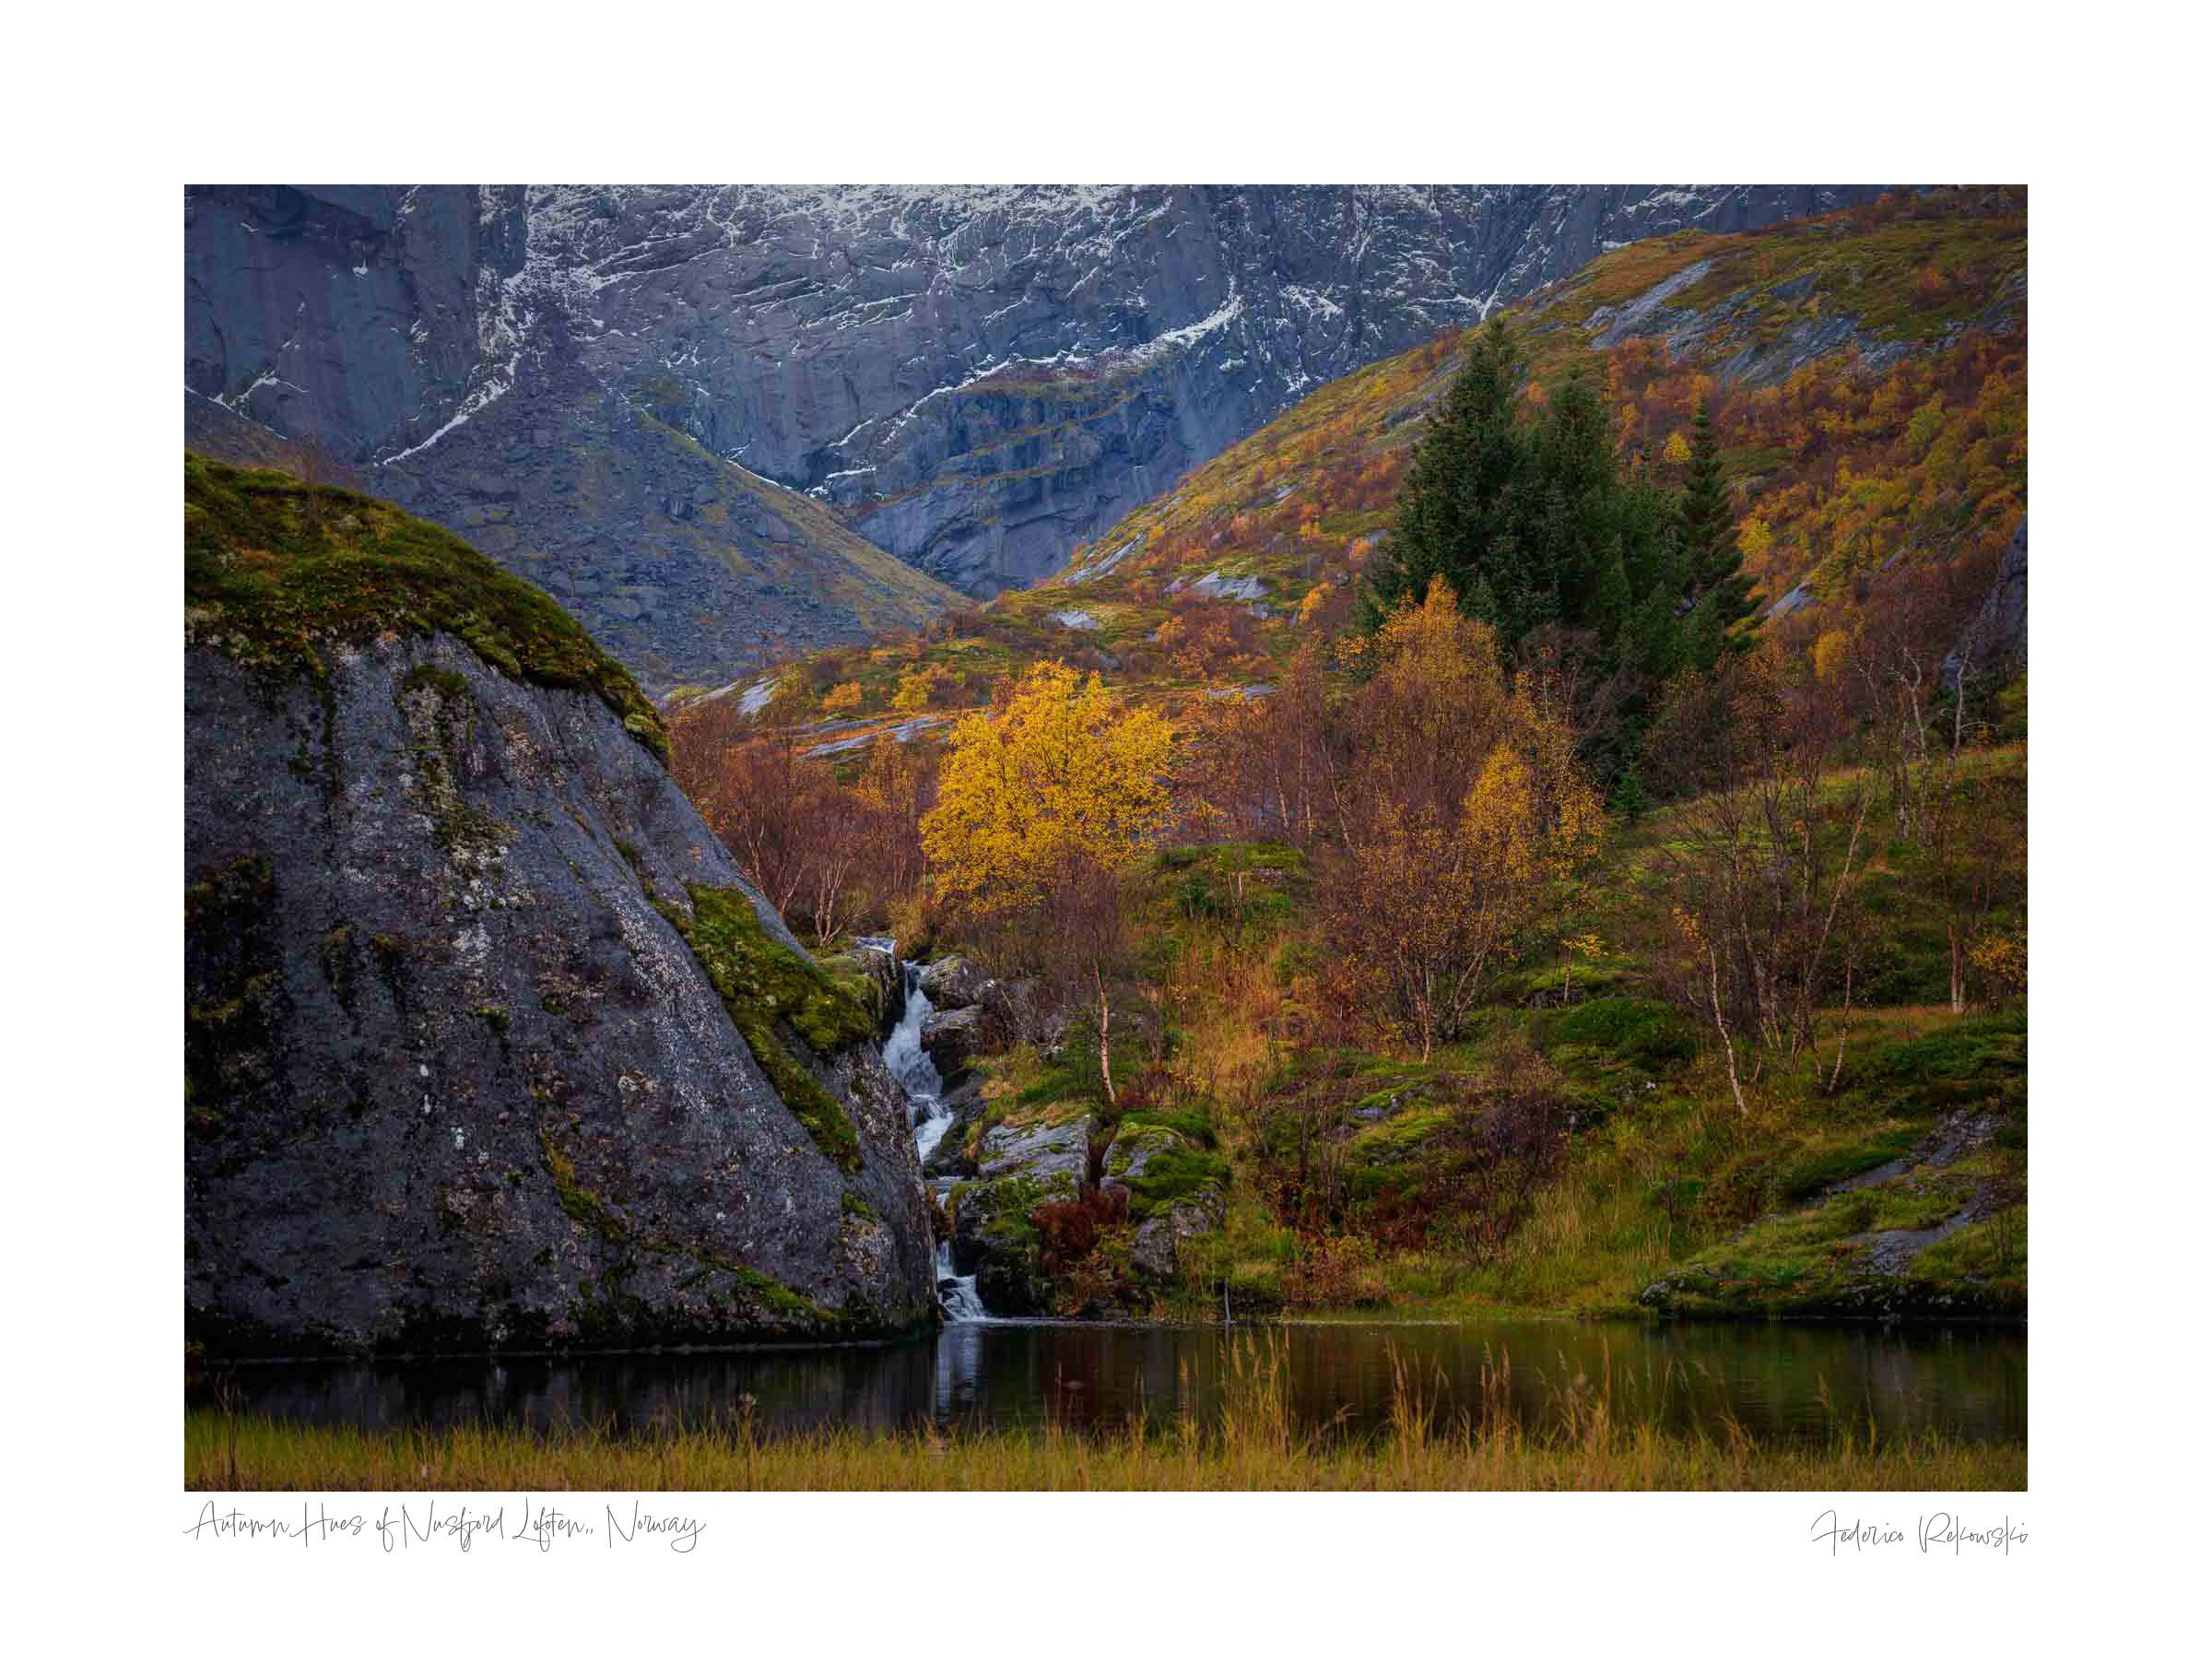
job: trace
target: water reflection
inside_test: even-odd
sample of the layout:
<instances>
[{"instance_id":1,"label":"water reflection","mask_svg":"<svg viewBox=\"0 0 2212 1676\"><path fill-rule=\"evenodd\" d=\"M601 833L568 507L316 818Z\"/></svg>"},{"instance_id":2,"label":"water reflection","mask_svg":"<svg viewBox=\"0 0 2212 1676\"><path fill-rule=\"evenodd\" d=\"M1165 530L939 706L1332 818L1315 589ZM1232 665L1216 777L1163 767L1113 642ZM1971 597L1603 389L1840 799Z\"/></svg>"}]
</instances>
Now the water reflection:
<instances>
[{"instance_id":1,"label":"water reflection","mask_svg":"<svg viewBox=\"0 0 2212 1676\"><path fill-rule=\"evenodd\" d=\"M767 1434L828 1425L876 1433L931 1423L943 1427L1121 1426L1141 1412L1150 1424L1216 1421L1231 1357L1277 1349L1300 1424L1366 1432L1384 1423L1400 1377L1448 1424L1502 1405L1533 1428L1603 1399L1617 1419L1687 1434L1735 1424L1758 1436L1829 1437L1843 1428L1878 1438L1926 1434L2026 1440L2026 1333L2000 1328L1899 1328L1759 1324L1589 1324L1544 1321L1460 1326L1311 1325L1265 1329L984 1322L950 1325L933 1341L894 1346L550 1358L441 1359L377 1364L301 1363L243 1365L205 1372L188 1383L188 1400L205 1406L227 1397L250 1411L307 1422L433 1428L485 1421L549 1432L580 1426L621 1430L725 1424L744 1411Z\"/></svg>"}]
</instances>

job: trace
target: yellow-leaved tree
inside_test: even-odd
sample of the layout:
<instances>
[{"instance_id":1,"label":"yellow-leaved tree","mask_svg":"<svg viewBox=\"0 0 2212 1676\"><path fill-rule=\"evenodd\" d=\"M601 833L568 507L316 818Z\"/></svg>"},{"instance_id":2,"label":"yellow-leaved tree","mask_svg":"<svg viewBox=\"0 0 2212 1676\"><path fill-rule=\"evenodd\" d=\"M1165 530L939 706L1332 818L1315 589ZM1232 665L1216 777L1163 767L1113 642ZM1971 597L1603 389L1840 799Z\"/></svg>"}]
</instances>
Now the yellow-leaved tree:
<instances>
[{"instance_id":1,"label":"yellow-leaved tree","mask_svg":"<svg viewBox=\"0 0 2212 1676\"><path fill-rule=\"evenodd\" d=\"M1603 804L1575 759L1574 738L1557 695L1528 677L1507 680L1489 626L1463 617L1449 588L1439 580L1421 601L1394 611L1376 634L1376 674L1348 706L1345 767L1333 789L1342 848L1324 863L1320 883L1324 922L1367 1007L1406 1026L1424 1061L1462 1029L1480 996L1483 980L1519 940L1545 920L1565 918L1603 831Z\"/></svg>"},{"instance_id":2,"label":"yellow-leaved tree","mask_svg":"<svg viewBox=\"0 0 2212 1676\"><path fill-rule=\"evenodd\" d=\"M1043 917L1056 954L1083 967L1098 1003L1100 1070L1109 1099L1114 1098L1109 1053L1111 957L1120 939L1119 902L1106 886L1154 843L1168 817L1171 732L1165 719L1147 707L1121 704L1096 675L1084 677L1064 663L1049 661L1033 666L1000 703L959 724L941 773L936 805L922 819L923 844L939 900L971 919Z\"/></svg>"}]
</instances>

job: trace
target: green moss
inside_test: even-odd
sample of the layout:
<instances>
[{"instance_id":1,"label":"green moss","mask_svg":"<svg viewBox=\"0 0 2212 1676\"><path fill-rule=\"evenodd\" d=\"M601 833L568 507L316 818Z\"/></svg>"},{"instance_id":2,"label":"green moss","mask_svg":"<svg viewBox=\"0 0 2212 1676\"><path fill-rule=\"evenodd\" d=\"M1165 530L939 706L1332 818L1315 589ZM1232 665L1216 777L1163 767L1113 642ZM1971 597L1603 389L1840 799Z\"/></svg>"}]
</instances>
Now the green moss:
<instances>
[{"instance_id":1,"label":"green moss","mask_svg":"<svg viewBox=\"0 0 2212 1676\"><path fill-rule=\"evenodd\" d=\"M2025 1009L2017 1005L1988 1015L1964 1018L1958 1024L1883 1046L1848 1064L1839 1087L1843 1099L1870 1114L1906 1116L1934 1115L1966 1105L1993 1104L2010 1110L2026 1109L2027 1037Z\"/></svg>"},{"instance_id":2,"label":"green moss","mask_svg":"<svg viewBox=\"0 0 2212 1676\"><path fill-rule=\"evenodd\" d=\"M188 453L185 458L186 631L189 638L256 670L321 681L326 675L325 648L334 643L369 642L385 633L451 634L513 679L595 693L630 733L666 761L668 745L658 714L630 677L547 594L514 577L450 533L371 497L330 487L311 486L280 472L239 468Z\"/></svg>"},{"instance_id":3,"label":"green moss","mask_svg":"<svg viewBox=\"0 0 2212 1676\"><path fill-rule=\"evenodd\" d=\"M441 666L421 663L411 668L397 689L396 702L409 727L415 773L409 795L431 821L434 838L461 866L477 867L489 859L508 828L468 803L460 791L464 759L476 729L476 700L465 677Z\"/></svg>"},{"instance_id":4,"label":"green moss","mask_svg":"<svg viewBox=\"0 0 2212 1676\"><path fill-rule=\"evenodd\" d=\"M1934 1243L1914 1257L1907 1271L1912 1280L1935 1285L1975 1284L2017 1292L2024 1300L2027 1277L2028 1207L2021 1204L2006 1207Z\"/></svg>"},{"instance_id":5,"label":"green moss","mask_svg":"<svg viewBox=\"0 0 2212 1676\"><path fill-rule=\"evenodd\" d=\"M438 665L418 664L412 667L403 680L400 690L403 696L418 691L430 690L464 705L472 702L472 697L467 679L457 671Z\"/></svg>"},{"instance_id":6,"label":"green moss","mask_svg":"<svg viewBox=\"0 0 2212 1676\"><path fill-rule=\"evenodd\" d=\"M880 1014L884 1000L878 981L850 954L836 954L824 957L818 962L818 968L827 981L872 1020Z\"/></svg>"},{"instance_id":7,"label":"green moss","mask_svg":"<svg viewBox=\"0 0 2212 1676\"><path fill-rule=\"evenodd\" d=\"M758 1311L786 1318L794 1323L818 1326L839 1321L839 1316L757 1269L732 1262L704 1249L663 1245L650 1248L698 1260L704 1272L727 1274Z\"/></svg>"},{"instance_id":8,"label":"green moss","mask_svg":"<svg viewBox=\"0 0 2212 1676\"><path fill-rule=\"evenodd\" d=\"M1093 1076L1089 1067L1077 1062L1077 1056L1065 1052L1042 1065L1036 1077L1021 1084L1010 1098L1001 1095L991 1100L987 1111L994 1119L1009 1120L1021 1116L1024 1122L1030 1120L1025 1114L1039 1114L1069 1103L1088 1108Z\"/></svg>"},{"instance_id":9,"label":"green moss","mask_svg":"<svg viewBox=\"0 0 2212 1676\"><path fill-rule=\"evenodd\" d=\"M882 1219L873 1204L847 1189L841 1196L841 1208L846 1217L869 1225L878 1225Z\"/></svg>"},{"instance_id":10,"label":"green moss","mask_svg":"<svg viewBox=\"0 0 2212 1676\"><path fill-rule=\"evenodd\" d=\"M1453 1113L1445 1107L1435 1104L1418 1104L1360 1129L1350 1144L1351 1156L1362 1164L1403 1159L1453 1119Z\"/></svg>"},{"instance_id":11,"label":"green moss","mask_svg":"<svg viewBox=\"0 0 2212 1676\"><path fill-rule=\"evenodd\" d=\"M1873 1236L1888 1233L1926 1233L1971 1211L1997 1162L1983 1157L1941 1172L1916 1171L1892 1183L1833 1194L1794 1212L1772 1217L1700 1252L1667 1281L1670 1305L1694 1312L1877 1313L1909 1302L1920 1306L2009 1308L2025 1300L2025 1220L2009 1212L1956 1230L1912 1256L1903 1272L1877 1272L1865 1262Z\"/></svg>"},{"instance_id":12,"label":"green moss","mask_svg":"<svg viewBox=\"0 0 2212 1676\"><path fill-rule=\"evenodd\" d=\"M268 857L250 854L209 868L185 891L185 1065L187 1117L204 1127L219 1122L232 1105L250 1099L275 1076L278 1064L277 1039L286 1003L275 913L276 881Z\"/></svg>"},{"instance_id":13,"label":"green moss","mask_svg":"<svg viewBox=\"0 0 2212 1676\"><path fill-rule=\"evenodd\" d=\"M688 940L771 1084L824 1153L849 1172L861 1166L857 1130L843 1105L824 1088L784 1039L787 1030L815 1054L826 1056L874 1037L873 1018L855 999L831 983L815 963L767 930L743 890L691 886L689 914L657 899L655 904Z\"/></svg>"},{"instance_id":14,"label":"green moss","mask_svg":"<svg viewBox=\"0 0 2212 1676\"><path fill-rule=\"evenodd\" d=\"M614 1244L627 1243L630 1236L626 1220L581 1186L572 1162L550 1138L541 1134L541 1149L555 1185L556 1196L565 1214L579 1226Z\"/></svg>"},{"instance_id":15,"label":"green moss","mask_svg":"<svg viewBox=\"0 0 2212 1676\"><path fill-rule=\"evenodd\" d=\"M1041 1248L1041 1236L1031 1219L1031 1211L1053 1196L1052 1184L1033 1176L1014 1176L984 1184L976 1190L990 1196L982 1233L986 1244L1032 1252ZM1072 1193L1075 1184L1066 1180L1065 1188Z\"/></svg>"},{"instance_id":16,"label":"green moss","mask_svg":"<svg viewBox=\"0 0 2212 1676\"><path fill-rule=\"evenodd\" d=\"M1230 1173L1228 1162L1218 1154L1177 1145L1153 1154L1141 1174L1131 1183L1128 1214L1132 1222L1143 1222L1171 1203L1196 1196L1209 1189L1226 1189Z\"/></svg>"},{"instance_id":17,"label":"green moss","mask_svg":"<svg viewBox=\"0 0 2212 1676\"><path fill-rule=\"evenodd\" d=\"M1662 1003L1628 997L1614 997L1590 1001L1563 1010L1547 1023L1544 1032L1545 1046L1588 1046L1648 1069L1660 1069L1694 1059L1698 1047L1696 1033L1683 1016Z\"/></svg>"},{"instance_id":18,"label":"green moss","mask_svg":"<svg viewBox=\"0 0 2212 1676\"><path fill-rule=\"evenodd\" d=\"M1217 1134L1212 1115L1204 1104L1187 1104L1170 1110L1142 1109L1128 1112L1121 1119L1116 1133L1117 1138L1130 1137L1146 1129L1160 1129L1210 1150L1217 1144Z\"/></svg>"},{"instance_id":19,"label":"green moss","mask_svg":"<svg viewBox=\"0 0 2212 1676\"><path fill-rule=\"evenodd\" d=\"M717 1274L731 1278L754 1314L781 1318L787 1326L816 1329L828 1325L850 1325L851 1311L832 1312L760 1270L735 1262L704 1247L659 1239L638 1239L627 1220L581 1184L573 1163L549 1137L540 1133L541 1147L563 1212L578 1226L610 1245L626 1248L624 1255L607 1264L603 1286L585 1281L582 1290L595 1318L615 1328L647 1326L644 1304L622 1291L640 1253L678 1258L697 1265L697 1272L677 1284L685 1287Z\"/></svg>"},{"instance_id":20,"label":"green moss","mask_svg":"<svg viewBox=\"0 0 2212 1676\"><path fill-rule=\"evenodd\" d=\"M1786 1201L1800 1202L1839 1183L1901 1159L1925 1132L1925 1125L1914 1125L1886 1130L1871 1138L1857 1139L1817 1153L1783 1170L1776 1178L1776 1189Z\"/></svg>"}]
</instances>

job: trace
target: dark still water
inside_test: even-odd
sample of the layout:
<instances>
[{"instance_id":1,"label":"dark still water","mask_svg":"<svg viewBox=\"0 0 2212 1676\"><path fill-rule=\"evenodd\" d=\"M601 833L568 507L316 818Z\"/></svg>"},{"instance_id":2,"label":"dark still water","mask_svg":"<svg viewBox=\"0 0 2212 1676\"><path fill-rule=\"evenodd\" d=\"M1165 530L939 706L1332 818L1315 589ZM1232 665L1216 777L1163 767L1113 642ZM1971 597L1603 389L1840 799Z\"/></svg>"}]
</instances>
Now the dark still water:
<instances>
[{"instance_id":1,"label":"dark still water","mask_svg":"<svg viewBox=\"0 0 2212 1676\"><path fill-rule=\"evenodd\" d=\"M188 1401L305 1422L388 1429L489 1421L550 1432L581 1425L619 1430L724 1425L747 1409L764 1434L827 1425L876 1433L932 1423L941 1428L1121 1426L1142 1412L1153 1425L1218 1417L1227 1382L1257 1361L1277 1360L1301 1424L1366 1433L1386 1422L1399 1370L1447 1424L1506 1406L1529 1428L1546 1427L1602 1399L1616 1420L1688 1434L1735 1424L1756 1436L1827 1438L1845 1428L1878 1439L1927 1434L2026 1441L2027 1334L2008 1328L1517 1321L1475 1325L1298 1325L1252 1328L994 1322L952 1323L932 1341L880 1348L768 1350L571 1358L452 1358L375 1364L262 1363L207 1370L188 1381Z\"/></svg>"}]
</instances>

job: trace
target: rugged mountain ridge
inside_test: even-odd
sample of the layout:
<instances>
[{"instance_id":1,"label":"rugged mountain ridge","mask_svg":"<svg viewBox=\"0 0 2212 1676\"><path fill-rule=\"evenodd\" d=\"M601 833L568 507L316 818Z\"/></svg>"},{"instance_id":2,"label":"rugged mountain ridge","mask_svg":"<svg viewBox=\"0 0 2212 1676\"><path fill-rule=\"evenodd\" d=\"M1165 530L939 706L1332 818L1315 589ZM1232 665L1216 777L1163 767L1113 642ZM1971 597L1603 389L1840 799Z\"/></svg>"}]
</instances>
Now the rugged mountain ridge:
<instances>
[{"instance_id":1,"label":"rugged mountain ridge","mask_svg":"<svg viewBox=\"0 0 2212 1676\"><path fill-rule=\"evenodd\" d=\"M883 551L975 595L1026 582L1318 384L1481 316L1628 241L1686 227L1730 231L1866 200L1868 187L927 188L195 187L186 193L188 434L226 454L241 450L241 420L333 455L376 490L454 528L548 588L656 689L726 679L790 654L913 625L945 602ZM865 541L807 521L793 490L833 509Z\"/></svg>"},{"instance_id":2,"label":"rugged mountain ridge","mask_svg":"<svg viewBox=\"0 0 2212 1676\"><path fill-rule=\"evenodd\" d=\"M347 1351L617 1345L908 1332L935 1320L932 1241L902 1104L877 1052L868 997L806 958L666 774L658 720L627 675L548 600L441 531L364 497L188 457L186 472L186 1297L189 1337L218 1351Z\"/></svg>"},{"instance_id":3,"label":"rugged mountain ridge","mask_svg":"<svg viewBox=\"0 0 2212 1676\"><path fill-rule=\"evenodd\" d=\"M1711 402L1766 619L1810 638L1843 627L1869 580L1941 565L1994 574L2009 542L2007 604L1994 605L1992 635L2024 651L2026 456L2027 208L2022 189L1978 188L1930 192L1736 235L1687 231L1615 250L1518 304L1513 317L1529 357L1530 396L1579 372L1604 389L1619 446L1665 482L1677 469L1667 456L1700 395ZM1068 658L1172 709L1271 682L1295 651L1349 612L1429 415L1458 372L1465 333L1455 331L1329 383L1121 520L1052 577L944 620L919 645L876 656L831 649L765 674L746 702L731 694L686 713L693 726L804 725L810 752L834 756L897 723L902 738L933 736L1039 656ZM901 690L928 693L928 715L904 714ZM1985 676L2019 661L1973 654Z\"/></svg>"}]
</instances>

